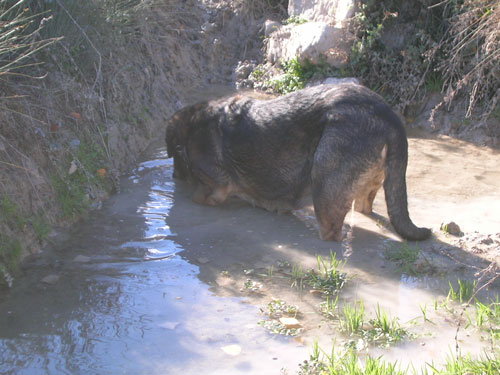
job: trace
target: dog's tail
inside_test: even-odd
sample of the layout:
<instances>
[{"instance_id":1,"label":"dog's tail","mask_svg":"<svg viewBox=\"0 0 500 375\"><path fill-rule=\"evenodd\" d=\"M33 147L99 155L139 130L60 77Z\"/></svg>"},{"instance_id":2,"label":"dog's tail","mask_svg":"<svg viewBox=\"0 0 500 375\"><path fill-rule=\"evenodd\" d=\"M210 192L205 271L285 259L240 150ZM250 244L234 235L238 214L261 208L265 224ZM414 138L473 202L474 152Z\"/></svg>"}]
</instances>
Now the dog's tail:
<instances>
[{"instance_id":1,"label":"dog's tail","mask_svg":"<svg viewBox=\"0 0 500 375\"><path fill-rule=\"evenodd\" d=\"M404 128L400 128L394 129L387 143L387 153L384 184L385 197L390 221L397 233L407 240L417 241L426 239L430 237L431 233L430 229L418 227L411 221L408 210L406 179L406 172L408 157L408 144Z\"/></svg>"}]
</instances>

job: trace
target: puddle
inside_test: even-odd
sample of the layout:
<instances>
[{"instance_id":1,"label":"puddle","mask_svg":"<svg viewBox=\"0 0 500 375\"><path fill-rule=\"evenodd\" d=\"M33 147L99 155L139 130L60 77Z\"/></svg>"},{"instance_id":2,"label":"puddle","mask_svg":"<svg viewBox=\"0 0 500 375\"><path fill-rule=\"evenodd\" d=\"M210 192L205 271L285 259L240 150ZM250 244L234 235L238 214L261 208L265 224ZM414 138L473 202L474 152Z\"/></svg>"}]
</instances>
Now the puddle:
<instances>
[{"instance_id":1,"label":"puddle","mask_svg":"<svg viewBox=\"0 0 500 375\"><path fill-rule=\"evenodd\" d=\"M284 367L291 375L298 370L298 364L307 358L315 339L328 351L332 344L341 345L350 340L340 334L336 323L327 322L318 312L322 297L310 292L311 286L291 287L290 271L294 265L307 269L317 267L317 254L327 258L332 251L347 262L344 271L350 276L340 295L342 301L364 300L366 314L372 317L378 304L419 337L385 349L371 347L361 353L419 366L430 361L438 363L455 350L456 318L441 308L434 312L434 302L445 300L449 280L471 276L476 270L465 267L413 277L406 276L383 254L398 237L375 220L353 212L346 222L346 239L342 244L320 241L309 211L298 212L296 216L271 214L234 199L222 207L205 207L191 203L188 188L172 180L172 161L167 158L162 144L152 147L141 164L122 183L122 192L112 197L86 221L61 238L39 258L26 265L21 277L10 291L0 293L0 372L8 374L196 374L279 374ZM500 228L499 171L500 155L453 140L410 138L410 167L408 173L411 216L418 225L431 226L436 233L441 222L454 219L467 231ZM298 339L270 334L257 323L267 317L262 312L274 297L299 307L302 332ZM463 328L458 335L461 351L477 354L488 345L476 330ZM447 244L447 237L440 236L422 244L432 263L442 256L436 249ZM382 194L375 202L375 210L386 217ZM259 284L258 289L244 288L248 279ZM427 308L429 322L423 320L421 308ZM49 283L40 280L54 274ZM492 289L487 292L494 297L498 290ZM475 255L461 254L468 259Z\"/></svg>"}]
</instances>

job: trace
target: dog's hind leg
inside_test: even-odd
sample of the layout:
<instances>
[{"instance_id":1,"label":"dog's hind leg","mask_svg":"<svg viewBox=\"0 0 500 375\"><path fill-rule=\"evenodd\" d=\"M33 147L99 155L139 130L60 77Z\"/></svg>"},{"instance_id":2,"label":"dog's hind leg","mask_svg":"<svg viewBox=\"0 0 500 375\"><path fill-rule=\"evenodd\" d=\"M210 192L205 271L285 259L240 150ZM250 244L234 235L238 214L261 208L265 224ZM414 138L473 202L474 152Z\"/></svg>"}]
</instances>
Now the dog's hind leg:
<instances>
[{"instance_id":1,"label":"dog's hind leg","mask_svg":"<svg viewBox=\"0 0 500 375\"><path fill-rule=\"evenodd\" d=\"M372 211L373 202L378 191L382 185L384 179L385 173L384 174L386 160L387 148L385 145L382 149L379 159L374 161L372 165L358 177L354 187L355 197L354 209L359 212L366 214L370 214Z\"/></svg>"},{"instance_id":2,"label":"dog's hind leg","mask_svg":"<svg viewBox=\"0 0 500 375\"><path fill-rule=\"evenodd\" d=\"M356 164L356 157L351 155L346 155L347 150L342 150L341 142L334 129L325 130L316 150L311 175L312 195L315 213L320 229L320 235L323 240L327 240L342 241L342 228L345 216L352 207L352 203L354 199L353 182L353 163Z\"/></svg>"}]
</instances>

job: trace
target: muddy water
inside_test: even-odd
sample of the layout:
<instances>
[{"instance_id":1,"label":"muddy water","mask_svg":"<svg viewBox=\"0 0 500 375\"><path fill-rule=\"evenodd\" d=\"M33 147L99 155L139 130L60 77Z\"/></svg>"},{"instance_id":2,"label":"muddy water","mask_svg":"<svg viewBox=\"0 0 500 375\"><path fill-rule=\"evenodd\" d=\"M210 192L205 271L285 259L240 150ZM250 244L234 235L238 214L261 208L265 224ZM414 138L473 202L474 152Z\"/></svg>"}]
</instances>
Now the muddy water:
<instances>
[{"instance_id":1,"label":"muddy water","mask_svg":"<svg viewBox=\"0 0 500 375\"><path fill-rule=\"evenodd\" d=\"M220 207L203 207L190 202L188 187L172 180L172 162L167 159L164 145L158 144L151 147L141 163L122 182L122 192L108 200L102 209L68 233L61 234L44 254L26 265L22 276L8 292L0 293L0 374L279 374L282 367L294 374L299 363L308 357L312 343L316 340L328 351L332 344L341 347L352 339L339 333L338 324L326 321L318 312L322 297L310 293L307 285L291 287L290 264L305 269L316 266L316 255L328 256L331 250L347 262L344 270L350 276L341 294L341 301L363 300L368 315L373 317L375 306L380 305L418 336L387 349L368 347L360 352L419 366L432 361L437 363L455 350L456 318L442 307L434 312L434 301L444 301L450 280L471 276L476 269L453 265L439 249L448 246L449 238L439 234L434 239L420 244L430 262L445 268L413 277L408 276L384 256L385 250L399 239L383 224L386 213L381 193L374 207L380 216L374 219L353 212L347 219L343 244L319 241L310 211L304 210L293 215L272 214L235 200ZM430 226L437 233L441 222L455 220L467 231L490 232L500 227L500 182L498 153L448 139L410 138L411 151L408 178L411 214L417 224ZM262 312L274 297L299 307L303 333L295 338L272 335L256 323L267 318ZM461 329L458 338L460 351L476 354L488 346L473 329ZM476 266L481 265L480 258L454 249L454 254ZM427 309L431 323L423 321L421 307ZM259 286L253 290L243 285L250 279ZM487 292L495 296L496 289Z\"/></svg>"}]
</instances>

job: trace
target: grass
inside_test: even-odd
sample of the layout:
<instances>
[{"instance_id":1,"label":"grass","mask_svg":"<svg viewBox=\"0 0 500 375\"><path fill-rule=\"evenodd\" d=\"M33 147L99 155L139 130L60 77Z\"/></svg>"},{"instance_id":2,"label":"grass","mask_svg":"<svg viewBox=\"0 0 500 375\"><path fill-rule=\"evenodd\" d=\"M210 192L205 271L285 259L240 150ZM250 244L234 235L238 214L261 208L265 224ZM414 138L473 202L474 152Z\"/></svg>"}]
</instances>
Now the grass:
<instances>
[{"instance_id":1,"label":"grass","mask_svg":"<svg viewBox=\"0 0 500 375\"><path fill-rule=\"evenodd\" d=\"M35 233L37 237L40 241L47 239L51 231L51 227L49 223L46 218L42 215L36 215L31 218L31 223L33 227Z\"/></svg>"},{"instance_id":2,"label":"grass","mask_svg":"<svg viewBox=\"0 0 500 375\"><path fill-rule=\"evenodd\" d=\"M0 217L2 221L4 221L7 225L15 227L19 230L23 230L26 224L26 220L20 212L18 207L10 198L5 195L4 194L0 202Z\"/></svg>"},{"instance_id":3,"label":"grass","mask_svg":"<svg viewBox=\"0 0 500 375\"><path fill-rule=\"evenodd\" d=\"M334 295L344 286L346 279L346 274L342 270L346 262L336 259L336 254L330 251L330 258L324 258L318 254L317 259L317 271L312 271L308 273L307 278L310 285L313 289L328 295Z\"/></svg>"},{"instance_id":4,"label":"grass","mask_svg":"<svg viewBox=\"0 0 500 375\"><path fill-rule=\"evenodd\" d=\"M466 302L473 296L476 285L476 281L470 282L470 281L458 279L457 281L458 285L457 289L455 290L451 282L448 283L450 288L448 294L448 300L458 301L462 303Z\"/></svg>"},{"instance_id":5,"label":"grass","mask_svg":"<svg viewBox=\"0 0 500 375\"><path fill-rule=\"evenodd\" d=\"M11 286L12 284L12 274L15 274L18 270L19 262L21 258L22 252L22 247L21 243L19 239L4 235L0 235L0 286L4 285Z\"/></svg>"},{"instance_id":6,"label":"grass","mask_svg":"<svg viewBox=\"0 0 500 375\"><path fill-rule=\"evenodd\" d=\"M392 362L386 361L381 357L374 358L369 356L363 361L354 350L338 351L334 346L329 354L319 348L318 342L315 342L312 349L309 359L300 364L298 374L301 375L498 375L500 372L500 359L495 356L483 355L477 358L473 358L469 356L463 356L456 358L453 356L449 356L444 364L440 366L428 363L425 367L418 369L412 366L404 368L400 366L397 362Z\"/></svg>"},{"instance_id":7,"label":"grass","mask_svg":"<svg viewBox=\"0 0 500 375\"><path fill-rule=\"evenodd\" d=\"M334 299L327 296L326 301L322 302L320 305L320 310L322 314L329 318L334 319L337 317L336 312L338 304L338 296L334 296L336 297Z\"/></svg>"},{"instance_id":8,"label":"grass","mask_svg":"<svg viewBox=\"0 0 500 375\"><path fill-rule=\"evenodd\" d=\"M350 335L358 333L362 331L365 319L365 313L363 301L359 301L356 305L356 303L353 304L345 303L343 307L343 316L340 320L340 325L342 330Z\"/></svg>"},{"instance_id":9,"label":"grass","mask_svg":"<svg viewBox=\"0 0 500 375\"><path fill-rule=\"evenodd\" d=\"M411 337L408 331L400 325L398 318L390 318L388 314L385 310L381 309L377 304L376 317L369 320L371 327L363 332L363 337L368 341L378 345L387 346L402 341L404 338Z\"/></svg>"},{"instance_id":10,"label":"grass","mask_svg":"<svg viewBox=\"0 0 500 375\"><path fill-rule=\"evenodd\" d=\"M439 92L441 91L444 84L444 80L442 75L438 72L432 72L426 75L425 84L427 90L431 92Z\"/></svg>"},{"instance_id":11,"label":"grass","mask_svg":"<svg viewBox=\"0 0 500 375\"><path fill-rule=\"evenodd\" d=\"M87 141L82 141L73 153L71 163L77 166L77 170L71 173L65 172L52 177L52 186L56 194L57 199L62 209L63 217L68 218L75 218L87 212L90 201L90 194L98 187L108 192L112 190L112 183L107 174L101 175L98 170L105 170L107 166L105 151L100 145Z\"/></svg>"},{"instance_id":12,"label":"grass","mask_svg":"<svg viewBox=\"0 0 500 375\"><path fill-rule=\"evenodd\" d=\"M415 263L418 259L420 255L420 251L417 244L412 247L405 241L400 244L396 245L392 245L390 249L385 249L385 258L397 263L402 272L409 275L414 275L419 273L417 268L415 267Z\"/></svg>"}]
</instances>

